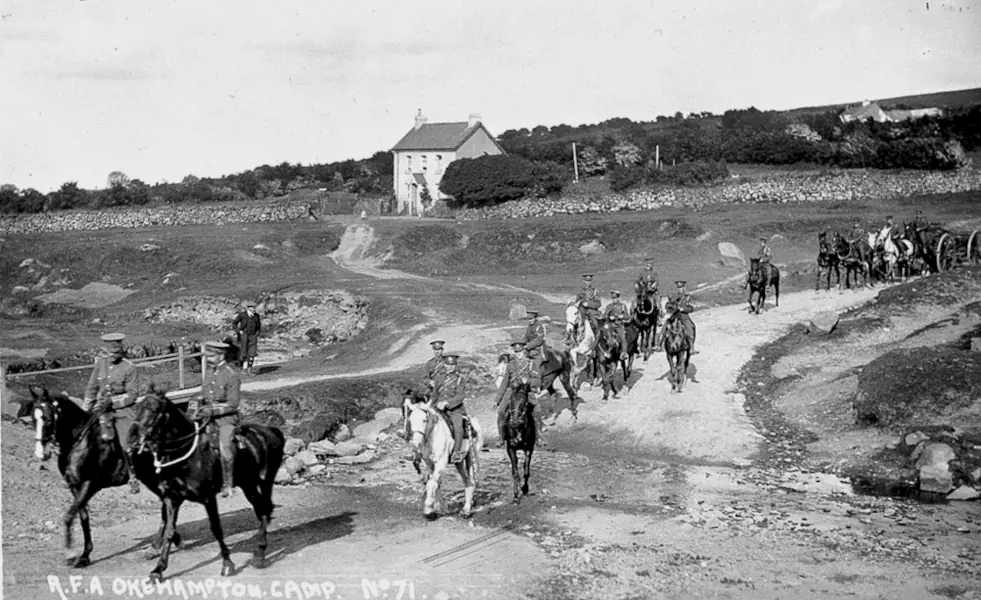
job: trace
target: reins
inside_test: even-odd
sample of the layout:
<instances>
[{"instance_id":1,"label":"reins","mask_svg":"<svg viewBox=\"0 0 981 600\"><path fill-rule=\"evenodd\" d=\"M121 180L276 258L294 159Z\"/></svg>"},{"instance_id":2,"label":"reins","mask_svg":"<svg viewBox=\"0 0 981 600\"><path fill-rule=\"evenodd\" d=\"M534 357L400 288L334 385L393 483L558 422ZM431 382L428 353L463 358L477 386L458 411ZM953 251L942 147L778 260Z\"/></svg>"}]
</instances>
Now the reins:
<instances>
[{"instance_id":1,"label":"reins","mask_svg":"<svg viewBox=\"0 0 981 600\"><path fill-rule=\"evenodd\" d=\"M185 461L191 457L196 450L202 427L199 423L195 423L195 432L179 440L185 440L190 437L194 439L189 451L184 455L176 459L162 463L159 459L156 451L150 450L153 457L153 462L157 475L164 468L170 467Z\"/></svg>"}]
</instances>

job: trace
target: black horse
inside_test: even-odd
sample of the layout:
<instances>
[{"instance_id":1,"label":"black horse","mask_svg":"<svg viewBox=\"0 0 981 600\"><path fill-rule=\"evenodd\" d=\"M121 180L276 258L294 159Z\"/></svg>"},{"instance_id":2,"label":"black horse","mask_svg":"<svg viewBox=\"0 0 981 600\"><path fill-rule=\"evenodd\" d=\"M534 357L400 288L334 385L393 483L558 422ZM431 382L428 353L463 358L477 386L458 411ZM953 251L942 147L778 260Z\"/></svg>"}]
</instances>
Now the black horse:
<instances>
[{"instance_id":1,"label":"black horse","mask_svg":"<svg viewBox=\"0 0 981 600\"><path fill-rule=\"evenodd\" d=\"M759 258L752 258L751 261L749 281L749 300L750 310L755 312L755 314L760 314L765 302L767 288L773 286L775 293L775 306L779 308L779 296L780 276L778 268L768 263L764 264L760 263ZM757 297L755 306L753 300L753 294L756 293Z\"/></svg>"},{"instance_id":2,"label":"black horse","mask_svg":"<svg viewBox=\"0 0 981 600\"><path fill-rule=\"evenodd\" d=\"M680 393L683 389L687 376L696 333L695 325L688 316L678 312L672 304L669 308L670 315L664 329L664 343L665 353L669 368L669 378L672 386L672 390Z\"/></svg>"},{"instance_id":3,"label":"black horse","mask_svg":"<svg viewBox=\"0 0 981 600\"><path fill-rule=\"evenodd\" d=\"M633 312L633 321L639 330L639 351L643 354L645 363L655 348L656 330L659 314L656 294L644 288L638 288L636 300Z\"/></svg>"},{"instance_id":4,"label":"black horse","mask_svg":"<svg viewBox=\"0 0 981 600\"><path fill-rule=\"evenodd\" d=\"M850 280L853 276L856 286L858 273L863 274L863 286L869 287L869 279L872 269L872 249L867 240L861 239L851 244L836 232L834 236L833 248L841 263L846 269L845 286L850 288Z\"/></svg>"},{"instance_id":5,"label":"black horse","mask_svg":"<svg viewBox=\"0 0 981 600\"><path fill-rule=\"evenodd\" d=\"M152 390L140 404L136 422L139 428L139 452L134 463L136 476L162 499L163 533L163 547L157 564L150 574L151 581L161 581L168 562L171 542L176 541L174 537L180 507L186 499L205 506L212 532L219 545L222 561L221 576L233 574L235 568L224 540L216 498L222 483L221 463L218 452L217 435L204 426L194 423L160 391ZM284 435L279 429L256 424L242 424L237 428L234 482L241 489L252 506L259 521L259 541L252 565L264 569L268 526L273 510L272 493L275 476L283 460L285 441Z\"/></svg>"},{"instance_id":6,"label":"black horse","mask_svg":"<svg viewBox=\"0 0 981 600\"><path fill-rule=\"evenodd\" d=\"M50 457L52 443L59 448L58 467L74 498L64 516L64 537L66 549L72 547L72 533L75 517L79 517L84 539L83 553L68 561L76 568L83 568L92 563L90 558L93 548L88 509L89 500L102 489L121 486L129 483L129 475L118 434L112 441L102 440L98 417L89 414L63 393L51 396L46 388L39 386L30 386L32 412L36 431L35 453L39 459L46 460Z\"/></svg>"},{"instance_id":7,"label":"black horse","mask_svg":"<svg viewBox=\"0 0 981 600\"><path fill-rule=\"evenodd\" d=\"M555 384L558 380L566 392L570 403L570 409L574 417L578 416L576 402L578 395L572 381L573 362L569 350L560 350L548 348L544 355L539 372L541 389L546 390L551 398L556 393ZM541 352L544 347L539 347L537 351Z\"/></svg>"},{"instance_id":8,"label":"black horse","mask_svg":"<svg viewBox=\"0 0 981 600\"><path fill-rule=\"evenodd\" d=\"M830 282L832 271L836 275L836 287L841 286L840 262L839 258L828 241L826 231L818 234L819 250L817 261L818 267L816 277L816 285L815 290L819 292L822 274L826 274L826 290L830 290Z\"/></svg>"},{"instance_id":9,"label":"black horse","mask_svg":"<svg viewBox=\"0 0 981 600\"><path fill-rule=\"evenodd\" d=\"M505 424L503 430L506 449L511 465L513 484L513 504L519 504L523 495L527 495L529 490L530 466L536 442L536 431L533 412L533 407L528 400L531 384L523 383L511 389L508 407L505 410ZM524 451L524 458L523 481L518 465L518 451Z\"/></svg>"},{"instance_id":10,"label":"black horse","mask_svg":"<svg viewBox=\"0 0 981 600\"><path fill-rule=\"evenodd\" d=\"M619 389L616 384L615 377L617 365L621 367L625 383L630 375L630 369L626 360L621 360L621 354L626 352L626 348L621 348L619 341L613 332L611 325L605 320L601 320L595 352L595 363L603 384L604 394L602 398L604 401L608 400L611 390L614 398L618 398Z\"/></svg>"}]
</instances>

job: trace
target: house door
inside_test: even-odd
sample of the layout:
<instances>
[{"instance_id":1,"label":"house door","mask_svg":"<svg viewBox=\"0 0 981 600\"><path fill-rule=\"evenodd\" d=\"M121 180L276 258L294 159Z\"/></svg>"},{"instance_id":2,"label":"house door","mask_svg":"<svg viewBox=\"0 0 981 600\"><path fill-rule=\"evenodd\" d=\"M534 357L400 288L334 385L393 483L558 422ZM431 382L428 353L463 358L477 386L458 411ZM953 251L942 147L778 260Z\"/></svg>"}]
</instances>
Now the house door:
<instances>
[{"instance_id":1,"label":"house door","mask_svg":"<svg viewBox=\"0 0 981 600\"><path fill-rule=\"evenodd\" d=\"M418 216L418 201L419 193L417 184L414 183L410 185L410 216Z\"/></svg>"}]
</instances>

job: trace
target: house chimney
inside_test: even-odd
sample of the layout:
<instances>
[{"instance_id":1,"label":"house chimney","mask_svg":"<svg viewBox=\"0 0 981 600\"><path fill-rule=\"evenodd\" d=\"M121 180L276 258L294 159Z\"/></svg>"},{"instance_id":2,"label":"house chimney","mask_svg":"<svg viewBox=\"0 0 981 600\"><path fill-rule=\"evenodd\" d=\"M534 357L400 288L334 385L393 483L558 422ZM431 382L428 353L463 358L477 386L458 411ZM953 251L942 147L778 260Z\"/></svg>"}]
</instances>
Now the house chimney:
<instances>
[{"instance_id":1,"label":"house chimney","mask_svg":"<svg viewBox=\"0 0 981 600\"><path fill-rule=\"evenodd\" d=\"M427 118L422 115L421 109L419 109L417 114L415 118L415 124L414 129L417 130L423 125L427 122Z\"/></svg>"},{"instance_id":2,"label":"house chimney","mask_svg":"<svg viewBox=\"0 0 981 600\"><path fill-rule=\"evenodd\" d=\"M471 113L468 117L468 127L473 127L479 122L481 118L480 114L475 113Z\"/></svg>"}]
</instances>

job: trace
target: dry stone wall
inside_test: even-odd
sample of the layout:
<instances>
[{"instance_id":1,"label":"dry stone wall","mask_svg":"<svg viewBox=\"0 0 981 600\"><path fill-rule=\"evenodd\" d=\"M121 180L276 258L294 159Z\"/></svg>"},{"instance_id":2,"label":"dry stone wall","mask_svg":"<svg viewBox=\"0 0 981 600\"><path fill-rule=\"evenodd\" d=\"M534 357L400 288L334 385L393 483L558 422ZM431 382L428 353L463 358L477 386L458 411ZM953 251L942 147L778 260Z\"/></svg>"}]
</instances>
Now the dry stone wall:
<instances>
[{"instance_id":1,"label":"dry stone wall","mask_svg":"<svg viewBox=\"0 0 981 600\"><path fill-rule=\"evenodd\" d=\"M796 173L764 179L744 180L734 179L722 184L706 187L648 189L635 190L624 193L608 193L589 196L573 192L554 199L524 199L485 209L468 209L459 211L456 218L463 220L545 217L563 214L649 210L665 207L682 207L695 208L706 205L724 203L773 203L864 200L921 195L943 194L981 190L981 171L964 169L956 172L890 171L845 171L814 174Z\"/></svg>"},{"instance_id":2,"label":"dry stone wall","mask_svg":"<svg viewBox=\"0 0 981 600\"><path fill-rule=\"evenodd\" d=\"M273 205L269 204L253 205L216 205L148 207L81 211L62 211L50 213L12 215L0 215L0 232L7 234L18 234L123 228L161 227L189 225L267 222L305 219L309 214L307 204Z\"/></svg>"}]
</instances>

